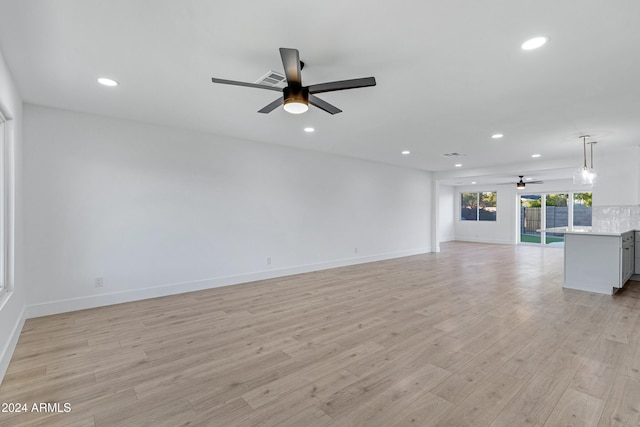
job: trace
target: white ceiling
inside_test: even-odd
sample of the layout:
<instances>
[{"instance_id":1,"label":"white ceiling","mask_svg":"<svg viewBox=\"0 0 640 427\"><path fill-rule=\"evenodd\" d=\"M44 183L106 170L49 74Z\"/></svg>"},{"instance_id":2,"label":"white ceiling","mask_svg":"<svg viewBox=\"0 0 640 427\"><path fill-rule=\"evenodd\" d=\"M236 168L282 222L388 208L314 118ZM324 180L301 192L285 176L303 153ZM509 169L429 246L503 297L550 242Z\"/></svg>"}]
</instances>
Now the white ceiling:
<instances>
[{"instance_id":1,"label":"white ceiling","mask_svg":"<svg viewBox=\"0 0 640 427\"><path fill-rule=\"evenodd\" d=\"M109 0L0 0L0 46L25 102L204 131L251 140L316 150L432 171L459 177L494 169L506 176L537 170L536 179L545 178L544 170L565 170L572 160L579 167L582 147L578 135L588 132L599 141L597 150L611 150L640 143L640 24L640 0L572 0L348 1L315 1ZM269 70L282 71L278 47L298 48L304 63L303 84L372 76L377 78L378 86L320 95L345 112L332 116L313 107L303 115L295 116L278 109L267 116L256 112L277 97L277 92L211 84L211 77L253 82ZM546 46L536 51L521 51L520 43L538 34L550 37ZM109 76L121 82L117 88L105 88L95 83L98 76ZM451 151L465 154L458 160L443 156ZM302 132L307 125L317 128L313 135ZM496 131L506 135L498 141L490 138ZM400 155L401 150L411 150L410 156ZM543 154L540 159L531 159L533 153ZM465 165L454 171L456 161Z\"/></svg>"}]
</instances>

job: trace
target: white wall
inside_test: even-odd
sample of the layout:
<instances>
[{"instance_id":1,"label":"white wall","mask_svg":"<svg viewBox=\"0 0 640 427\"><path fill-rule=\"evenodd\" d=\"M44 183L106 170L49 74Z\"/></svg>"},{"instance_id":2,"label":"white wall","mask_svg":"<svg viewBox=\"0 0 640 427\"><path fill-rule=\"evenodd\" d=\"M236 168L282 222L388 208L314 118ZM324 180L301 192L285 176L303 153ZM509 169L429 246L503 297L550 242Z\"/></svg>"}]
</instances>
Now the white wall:
<instances>
[{"instance_id":1,"label":"white wall","mask_svg":"<svg viewBox=\"0 0 640 427\"><path fill-rule=\"evenodd\" d=\"M0 107L7 118L11 119L7 126L11 141L13 141L14 161L13 169L14 179L12 195L14 207L13 217L14 223L14 232L12 245L14 257L9 261L12 266L10 267L9 292L0 298L0 381L4 376L24 322L25 294L25 287L22 250L23 249L22 172L22 102L8 69L0 53Z\"/></svg>"},{"instance_id":2,"label":"white wall","mask_svg":"<svg viewBox=\"0 0 640 427\"><path fill-rule=\"evenodd\" d=\"M461 186L455 187L453 196L455 201L454 218L454 226L455 240L492 243L511 244L515 243L515 190L508 186L491 185L484 187L474 186ZM487 191L497 191L497 212L496 221L460 221L460 194L464 192L484 192Z\"/></svg>"},{"instance_id":3,"label":"white wall","mask_svg":"<svg viewBox=\"0 0 640 427\"><path fill-rule=\"evenodd\" d=\"M595 168L598 173L598 182L595 186L597 193L594 191L593 204L595 206L638 205L640 201L640 146L629 147L618 150L600 150L597 144L594 150L594 164Z\"/></svg>"},{"instance_id":4,"label":"white wall","mask_svg":"<svg viewBox=\"0 0 640 427\"><path fill-rule=\"evenodd\" d=\"M25 195L29 317L52 313L251 280L430 251L431 173L289 148L254 143L218 136L27 105L25 109ZM94 288L95 277L104 277L104 288Z\"/></svg>"},{"instance_id":5,"label":"white wall","mask_svg":"<svg viewBox=\"0 0 640 427\"><path fill-rule=\"evenodd\" d=\"M439 188L439 201L438 205L439 211L439 242L445 242L450 241L455 239L454 219L455 217L455 187L441 184Z\"/></svg>"},{"instance_id":6,"label":"white wall","mask_svg":"<svg viewBox=\"0 0 640 427\"><path fill-rule=\"evenodd\" d=\"M455 235L455 240L492 243L513 244L518 243L519 216L519 194L550 192L593 191L594 199L600 190L598 186L591 188L584 186L574 185L571 180L553 180L540 184L528 184L525 190L517 190L514 186L497 185L481 186L463 186L455 187L455 209L454 213L455 217L454 225ZM497 201L498 205L497 218L496 222L484 221L460 221L460 192L477 192L479 191L497 191Z\"/></svg>"}]
</instances>

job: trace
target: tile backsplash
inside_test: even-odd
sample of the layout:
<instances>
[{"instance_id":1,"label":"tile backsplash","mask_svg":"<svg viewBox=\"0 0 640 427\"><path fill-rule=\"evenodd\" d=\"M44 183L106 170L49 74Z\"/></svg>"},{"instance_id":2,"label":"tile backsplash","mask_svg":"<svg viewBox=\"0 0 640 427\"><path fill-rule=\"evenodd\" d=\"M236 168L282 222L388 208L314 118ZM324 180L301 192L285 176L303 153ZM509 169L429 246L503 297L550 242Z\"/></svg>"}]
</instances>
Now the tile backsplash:
<instances>
[{"instance_id":1,"label":"tile backsplash","mask_svg":"<svg viewBox=\"0 0 640 427\"><path fill-rule=\"evenodd\" d=\"M615 232L613 233L623 232L631 229L640 230L640 206L636 205L618 205L616 206L594 206L592 209L592 223L594 231L605 232Z\"/></svg>"}]
</instances>

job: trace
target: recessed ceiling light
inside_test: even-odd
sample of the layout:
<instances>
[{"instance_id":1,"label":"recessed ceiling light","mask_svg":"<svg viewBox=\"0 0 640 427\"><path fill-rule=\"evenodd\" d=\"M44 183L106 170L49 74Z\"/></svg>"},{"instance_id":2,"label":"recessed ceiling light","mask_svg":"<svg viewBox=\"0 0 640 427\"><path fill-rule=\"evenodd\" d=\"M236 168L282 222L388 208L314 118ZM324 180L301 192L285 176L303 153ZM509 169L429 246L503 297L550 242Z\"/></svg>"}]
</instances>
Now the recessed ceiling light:
<instances>
[{"instance_id":1,"label":"recessed ceiling light","mask_svg":"<svg viewBox=\"0 0 640 427\"><path fill-rule=\"evenodd\" d=\"M454 167L459 168L457 167L462 167L462 164L455 164Z\"/></svg>"},{"instance_id":2,"label":"recessed ceiling light","mask_svg":"<svg viewBox=\"0 0 640 427\"><path fill-rule=\"evenodd\" d=\"M535 37L528 40L524 42L520 47L524 50L531 50L536 49L544 45L548 41L548 37L539 36L541 37Z\"/></svg>"},{"instance_id":3,"label":"recessed ceiling light","mask_svg":"<svg viewBox=\"0 0 640 427\"><path fill-rule=\"evenodd\" d=\"M405 155L409 155L410 153L410 151L406 150L402 151L402 154Z\"/></svg>"},{"instance_id":4,"label":"recessed ceiling light","mask_svg":"<svg viewBox=\"0 0 640 427\"><path fill-rule=\"evenodd\" d=\"M118 85L119 84L118 82L114 80L109 78L102 77L97 79L97 81L101 84L105 86L113 87Z\"/></svg>"},{"instance_id":5,"label":"recessed ceiling light","mask_svg":"<svg viewBox=\"0 0 640 427\"><path fill-rule=\"evenodd\" d=\"M471 184L478 184L476 183L478 182L475 181L471 182Z\"/></svg>"},{"instance_id":6,"label":"recessed ceiling light","mask_svg":"<svg viewBox=\"0 0 640 427\"><path fill-rule=\"evenodd\" d=\"M541 157L541 154L532 154L531 157L533 158L537 158Z\"/></svg>"},{"instance_id":7,"label":"recessed ceiling light","mask_svg":"<svg viewBox=\"0 0 640 427\"><path fill-rule=\"evenodd\" d=\"M307 127L303 129L305 130L304 131L308 133L314 132L316 130L312 127Z\"/></svg>"},{"instance_id":8,"label":"recessed ceiling light","mask_svg":"<svg viewBox=\"0 0 640 427\"><path fill-rule=\"evenodd\" d=\"M499 139L503 137L504 135L500 133L496 133L491 136L491 138L495 139Z\"/></svg>"}]
</instances>

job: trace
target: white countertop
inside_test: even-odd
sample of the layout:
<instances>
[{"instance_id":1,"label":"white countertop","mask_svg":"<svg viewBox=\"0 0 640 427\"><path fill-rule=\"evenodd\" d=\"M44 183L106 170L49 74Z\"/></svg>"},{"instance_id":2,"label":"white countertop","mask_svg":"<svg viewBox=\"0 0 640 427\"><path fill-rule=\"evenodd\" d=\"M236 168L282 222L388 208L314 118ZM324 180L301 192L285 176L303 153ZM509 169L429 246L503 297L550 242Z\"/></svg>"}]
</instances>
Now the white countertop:
<instances>
[{"instance_id":1,"label":"white countertop","mask_svg":"<svg viewBox=\"0 0 640 427\"><path fill-rule=\"evenodd\" d=\"M602 230L595 228L587 226L576 226L572 227L568 226L569 227L556 227L544 229L535 230L539 232L543 231L548 233L567 234L587 234L591 235L614 236L620 236L625 233L630 231L634 231L634 229L623 230L616 232Z\"/></svg>"}]
</instances>

